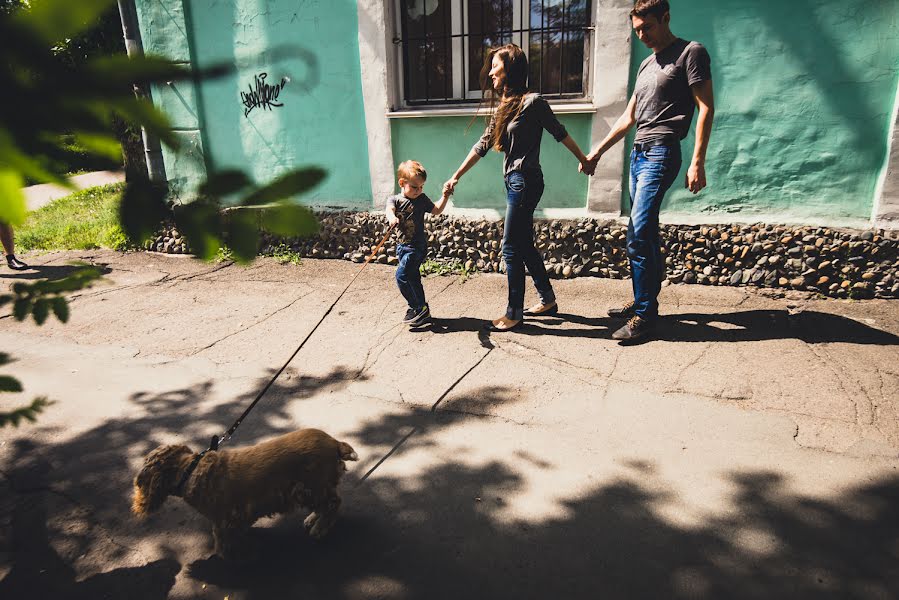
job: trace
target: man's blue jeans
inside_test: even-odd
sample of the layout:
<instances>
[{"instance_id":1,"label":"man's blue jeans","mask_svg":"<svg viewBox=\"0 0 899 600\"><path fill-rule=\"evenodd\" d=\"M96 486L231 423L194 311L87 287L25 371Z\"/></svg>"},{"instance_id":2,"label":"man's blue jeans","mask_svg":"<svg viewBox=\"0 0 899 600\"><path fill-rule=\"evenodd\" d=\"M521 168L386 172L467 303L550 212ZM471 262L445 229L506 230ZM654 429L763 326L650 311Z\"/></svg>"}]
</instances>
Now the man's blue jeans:
<instances>
[{"instance_id":1,"label":"man's blue jeans","mask_svg":"<svg viewBox=\"0 0 899 600\"><path fill-rule=\"evenodd\" d=\"M648 146L636 144L631 154L630 173L630 193L632 204L627 236L627 251L630 262L636 314L650 321L658 317L658 296L665 271L659 236L659 213L664 195L674 182L681 167L681 150L678 142L673 144Z\"/></svg>"},{"instance_id":2,"label":"man's blue jeans","mask_svg":"<svg viewBox=\"0 0 899 600\"><path fill-rule=\"evenodd\" d=\"M550 303L556 300L541 256L534 246L533 214L544 190L543 173L537 172L523 173L515 170L505 177L507 196L507 207L505 219L503 245L503 255L506 267L508 286L508 302L506 317L515 320L522 320L525 290L525 266L533 279L542 303Z\"/></svg>"},{"instance_id":3,"label":"man's blue jeans","mask_svg":"<svg viewBox=\"0 0 899 600\"><path fill-rule=\"evenodd\" d=\"M396 255L399 261L396 273L396 279L399 289L411 308L418 311L425 306L426 302L420 274L420 267L426 256L426 248L421 248L406 244L398 244L396 248Z\"/></svg>"}]
</instances>

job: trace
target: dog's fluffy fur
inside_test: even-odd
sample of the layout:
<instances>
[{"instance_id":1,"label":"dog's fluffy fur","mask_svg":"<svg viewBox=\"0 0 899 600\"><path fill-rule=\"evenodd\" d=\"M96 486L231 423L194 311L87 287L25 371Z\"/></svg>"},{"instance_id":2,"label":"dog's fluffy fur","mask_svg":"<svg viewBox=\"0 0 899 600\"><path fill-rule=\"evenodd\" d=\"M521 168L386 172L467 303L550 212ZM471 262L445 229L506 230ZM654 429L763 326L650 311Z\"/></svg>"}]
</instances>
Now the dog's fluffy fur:
<instances>
[{"instance_id":1,"label":"dog's fluffy fur","mask_svg":"<svg viewBox=\"0 0 899 600\"><path fill-rule=\"evenodd\" d=\"M158 509L170 495L180 495L186 502L212 522L216 553L226 558L233 554L240 539L259 518L304 507L312 511L303 524L311 537L320 538L326 534L335 521L341 500L337 492L337 485L346 468L345 461L359 460L351 446L315 429L302 429L250 447L209 452L203 456L179 493L177 487L186 470L197 455L184 445L160 446L147 456L143 467L134 480L133 513L144 516Z\"/></svg>"}]
</instances>

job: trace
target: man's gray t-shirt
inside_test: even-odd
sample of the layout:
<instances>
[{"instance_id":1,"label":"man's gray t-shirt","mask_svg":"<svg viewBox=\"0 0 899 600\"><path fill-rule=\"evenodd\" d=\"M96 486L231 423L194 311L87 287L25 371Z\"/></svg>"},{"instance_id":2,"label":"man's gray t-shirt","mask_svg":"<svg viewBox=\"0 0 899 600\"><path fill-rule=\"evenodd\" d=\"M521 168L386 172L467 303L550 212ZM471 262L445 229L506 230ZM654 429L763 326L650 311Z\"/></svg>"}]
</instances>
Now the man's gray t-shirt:
<instances>
[{"instance_id":1,"label":"man's gray t-shirt","mask_svg":"<svg viewBox=\"0 0 899 600\"><path fill-rule=\"evenodd\" d=\"M635 142L642 143L663 138L684 139L689 131L695 106L690 87L701 82L711 80L710 58L706 49L699 43L678 38L670 46L644 60L638 71L635 88L637 129Z\"/></svg>"},{"instance_id":2,"label":"man's gray t-shirt","mask_svg":"<svg viewBox=\"0 0 899 600\"><path fill-rule=\"evenodd\" d=\"M543 129L547 130L558 143L564 140L568 134L565 128L557 119L547 101L538 94L534 93L525 96L521 109L517 117L509 122L502 143L504 154L504 176L514 171L540 171L540 148ZM481 157L486 156L491 146L491 138L495 125L495 117L493 117L484 133L472 149Z\"/></svg>"}]
</instances>

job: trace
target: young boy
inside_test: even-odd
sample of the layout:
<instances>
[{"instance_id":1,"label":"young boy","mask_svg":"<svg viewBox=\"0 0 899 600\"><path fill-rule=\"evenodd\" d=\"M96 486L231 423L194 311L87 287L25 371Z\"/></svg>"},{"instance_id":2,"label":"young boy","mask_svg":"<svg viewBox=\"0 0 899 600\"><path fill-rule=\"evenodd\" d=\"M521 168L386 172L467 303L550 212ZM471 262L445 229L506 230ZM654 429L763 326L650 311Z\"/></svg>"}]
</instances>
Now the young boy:
<instances>
[{"instance_id":1,"label":"young boy","mask_svg":"<svg viewBox=\"0 0 899 600\"><path fill-rule=\"evenodd\" d=\"M399 261L396 273L396 279L399 289L410 306L402 322L411 326L417 326L426 323L430 317L430 313L423 289L419 268L427 254L427 237L424 226L424 213L438 215L442 213L451 194L445 191L436 205L423 192L423 187L427 177L426 169L418 162L409 160L400 164L397 173L398 183L402 193L389 197L386 204L386 216L390 225L396 225L399 233L400 241L396 248L396 255Z\"/></svg>"}]
</instances>

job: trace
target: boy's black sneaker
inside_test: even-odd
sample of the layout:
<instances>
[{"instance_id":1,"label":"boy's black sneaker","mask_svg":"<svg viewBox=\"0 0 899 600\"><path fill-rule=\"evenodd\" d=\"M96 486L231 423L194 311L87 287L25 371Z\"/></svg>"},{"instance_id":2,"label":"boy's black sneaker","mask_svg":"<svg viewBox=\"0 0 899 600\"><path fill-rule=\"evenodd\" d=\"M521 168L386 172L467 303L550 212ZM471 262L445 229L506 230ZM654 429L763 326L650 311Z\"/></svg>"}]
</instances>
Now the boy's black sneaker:
<instances>
[{"instance_id":1,"label":"boy's black sneaker","mask_svg":"<svg viewBox=\"0 0 899 600\"><path fill-rule=\"evenodd\" d=\"M635 341L644 337L652 331L653 327L653 323L636 315L629 319L625 325L613 333L612 338L616 340L625 341Z\"/></svg>"},{"instance_id":2,"label":"boy's black sneaker","mask_svg":"<svg viewBox=\"0 0 899 600\"><path fill-rule=\"evenodd\" d=\"M10 254L6 256L6 260L9 268L15 270L23 270L28 268L28 265L15 257L15 255Z\"/></svg>"},{"instance_id":3,"label":"boy's black sneaker","mask_svg":"<svg viewBox=\"0 0 899 600\"><path fill-rule=\"evenodd\" d=\"M419 312L412 308L408 308L405 314L402 322L405 324L410 324L415 319Z\"/></svg>"},{"instance_id":4,"label":"boy's black sneaker","mask_svg":"<svg viewBox=\"0 0 899 600\"><path fill-rule=\"evenodd\" d=\"M430 313L428 305L426 305L418 311L414 311L415 314L411 320L407 322L410 326L418 326L423 324L429 321L430 317Z\"/></svg>"}]
</instances>

